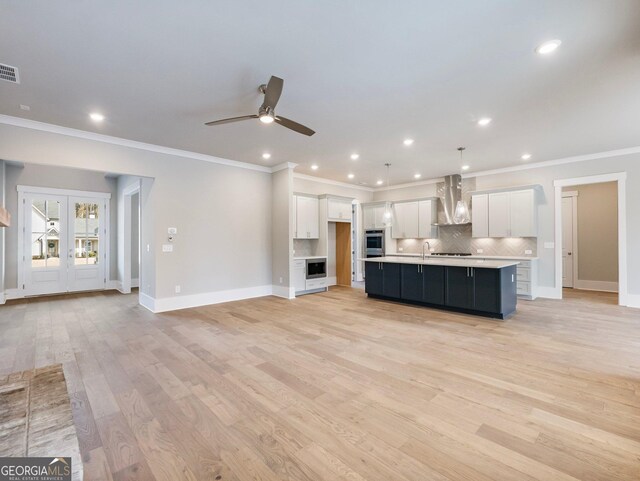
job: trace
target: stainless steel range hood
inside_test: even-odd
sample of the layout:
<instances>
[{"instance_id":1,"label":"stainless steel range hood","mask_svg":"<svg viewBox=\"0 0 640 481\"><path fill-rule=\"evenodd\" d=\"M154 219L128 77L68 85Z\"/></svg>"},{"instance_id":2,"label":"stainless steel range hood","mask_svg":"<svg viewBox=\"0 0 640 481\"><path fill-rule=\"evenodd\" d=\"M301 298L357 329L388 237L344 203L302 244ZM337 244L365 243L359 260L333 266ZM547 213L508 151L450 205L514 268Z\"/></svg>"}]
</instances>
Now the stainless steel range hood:
<instances>
[{"instance_id":1,"label":"stainless steel range hood","mask_svg":"<svg viewBox=\"0 0 640 481\"><path fill-rule=\"evenodd\" d=\"M462 179L459 174L455 174L444 177L444 186L439 197L441 201L442 212L439 212L439 222L433 225L441 226L458 225L465 225L470 223L470 219L468 207L462 198Z\"/></svg>"}]
</instances>

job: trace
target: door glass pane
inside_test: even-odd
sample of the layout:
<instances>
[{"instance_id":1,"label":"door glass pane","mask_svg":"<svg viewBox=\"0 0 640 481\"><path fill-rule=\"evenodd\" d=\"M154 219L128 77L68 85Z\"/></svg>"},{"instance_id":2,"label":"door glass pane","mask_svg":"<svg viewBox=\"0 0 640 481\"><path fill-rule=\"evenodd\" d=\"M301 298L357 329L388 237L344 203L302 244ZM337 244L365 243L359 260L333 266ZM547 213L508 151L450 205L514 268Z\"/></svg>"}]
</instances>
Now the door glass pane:
<instances>
[{"instance_id":1,"label":"door glass pane","mask_svg":"<svg viewBox=\"0 0 640 481\"><path fill-rule=\"evenodd\" d=\"M36 268L59 267L60 263L59 241L60 239L60 203L57 201L34 199L31 204L31 229L32 241L31 245L32 267Z\"/></svg>"},{"instance_id":2,"label":"door glass pane","mask_svg":"<svg viewBox=\"0 0 640 481\"><path fill-rule=\"evenodd\" d=\"M98 204L93 203L75 202L75 208L74 231L74 261L75 265L93 265L97 264L98 256L98 243L99 221Z\"/></svg>"}]
</instances>

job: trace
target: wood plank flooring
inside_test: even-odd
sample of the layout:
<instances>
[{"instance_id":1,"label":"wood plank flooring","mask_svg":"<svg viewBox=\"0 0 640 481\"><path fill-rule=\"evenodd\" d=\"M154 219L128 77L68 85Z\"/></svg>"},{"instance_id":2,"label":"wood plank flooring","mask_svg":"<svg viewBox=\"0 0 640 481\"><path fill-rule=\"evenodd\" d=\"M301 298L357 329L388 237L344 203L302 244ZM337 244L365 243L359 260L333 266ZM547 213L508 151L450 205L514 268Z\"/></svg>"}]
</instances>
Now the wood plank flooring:
<instances>
[{"instance_id":1,"label":"wood plank flooring","mask_svg":"<svg viewBox=\"0 0 640 481\"><path fill-rule=\"evenodd\" d=\"M337 480L476 480L640 480L640 311L617 307L615 295L567 291L563 301L520 302L517 314L507 321L497 321L367 299L360 289L335 288L326 293L290 300L268 297L155 315L137 305L136 295L100 293L11 302L0 308L0 375L56 363L63 363L87 480L289 480L302 481Z\"/></svg>"}]
</instances>

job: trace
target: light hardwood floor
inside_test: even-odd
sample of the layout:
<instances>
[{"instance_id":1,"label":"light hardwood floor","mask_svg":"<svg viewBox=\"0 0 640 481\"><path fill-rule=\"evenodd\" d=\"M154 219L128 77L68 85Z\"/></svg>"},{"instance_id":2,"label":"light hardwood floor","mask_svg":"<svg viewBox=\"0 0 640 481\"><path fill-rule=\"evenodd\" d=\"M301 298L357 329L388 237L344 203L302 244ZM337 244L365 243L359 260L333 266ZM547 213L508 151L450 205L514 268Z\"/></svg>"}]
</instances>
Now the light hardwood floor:
<instances>
[{"instance_id":1,"label":"light hardwood floor","mask_svg":"<svg viewBox=\"0 0 640 481\"><path fill-rule=\"evenodd\" d=\"M362 290L337 287L326 293L307 296L291 301L270 297L155 315L136 304L136 296L100 293L10 303L0 308L0 373L6 373L62 362L71 396L86 480L386 480L510 480L640 480L640 311L616 307L615 295L567 292L565 301L520 302L517 315L504 322L366 299Z\"/></svg>"}]
</instances>

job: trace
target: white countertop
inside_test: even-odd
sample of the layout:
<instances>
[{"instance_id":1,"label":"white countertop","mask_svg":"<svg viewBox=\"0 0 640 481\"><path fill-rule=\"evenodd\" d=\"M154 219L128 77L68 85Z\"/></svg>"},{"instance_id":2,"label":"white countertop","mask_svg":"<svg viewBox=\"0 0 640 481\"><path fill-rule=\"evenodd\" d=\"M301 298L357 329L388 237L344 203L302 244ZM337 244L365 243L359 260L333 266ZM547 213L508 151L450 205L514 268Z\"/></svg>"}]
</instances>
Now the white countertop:
<instances>
[{"instance_id":1,"label":"white countertop","mask_svg":"<svg viewBox=\"0 0 640 481\"><path fill-rule=\"evenodd\" d=\"M359 259L366 262L398 263L399 264L430 265L460 267L465 267L488 268L499 269L516 265L520 262L516 260L489 260L474 258L470 258L470 256L462 257L427 256L424 260L420 257L399 257L385 256L387 257Z\"/></svg>"},{"instance_id":2,"label":"white countertop","mask_svg":"<svg viewBox=\"0 0 640 481\"><path fill-rule=\"evenodd\" d=\"M317 256L294 256L293 260L298 260L317 259L327 259L327 256L319 255L315 255Z\"/></svg>"},{"instance_id":3,"label":"white countertop","mask_svg":"<svg viewBox=\"0 0 640 481\"><path fill-rule=\"evenodd\" d=\"M537 260L539 257L531 256L499 256L485 255L477 254L479 255L461 256L430 255L431 257L438 258L465 258L478 259L501 260L517 260L521 261L530 260ZM422 257L422 255L417 253L404 253L391 253L386 255L386 257Z\"/></svg>"}]
</instances>

